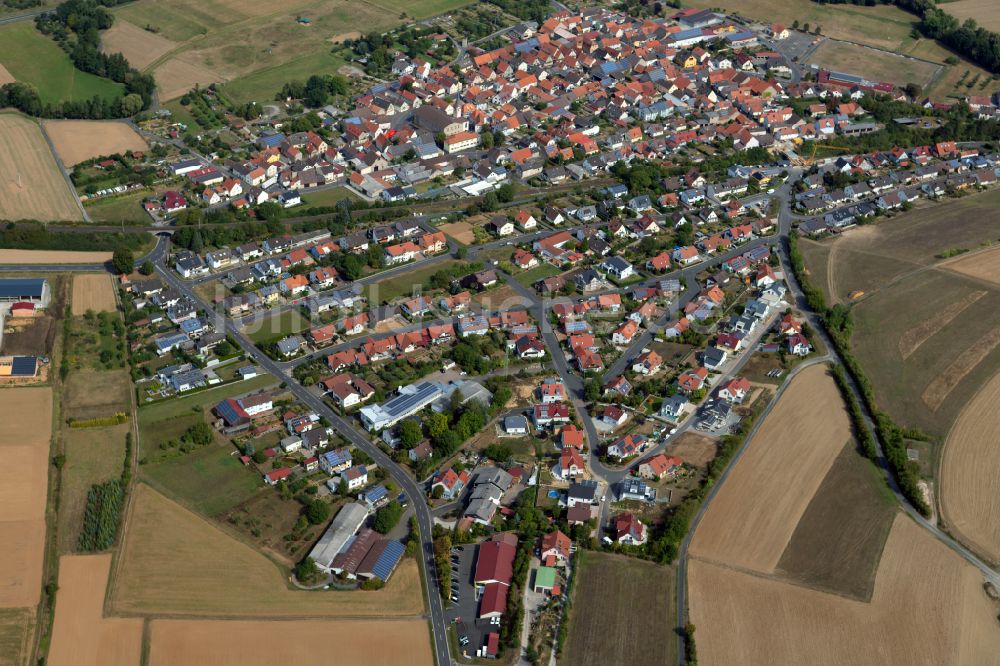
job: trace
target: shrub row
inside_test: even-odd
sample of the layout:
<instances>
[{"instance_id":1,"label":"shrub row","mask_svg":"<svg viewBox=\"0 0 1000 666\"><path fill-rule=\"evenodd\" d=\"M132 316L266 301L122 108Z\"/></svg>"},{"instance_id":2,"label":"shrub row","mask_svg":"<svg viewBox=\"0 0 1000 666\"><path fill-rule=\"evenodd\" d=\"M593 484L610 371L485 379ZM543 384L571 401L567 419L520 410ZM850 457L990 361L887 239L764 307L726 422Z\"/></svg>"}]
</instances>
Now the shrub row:
<instances>
[{"instance_id":1,"label":"shrub row","mask_svg":"<svg viewBox=\"0 0 1000 666\"><path fill-rule=\"evenodd\" d=\"M126 423L128 419L128 415L122 412L116 412L113 416L107 417L101 417L89 419L69 419L69 426L72 428L83 428L112 426Z\"/></svg>"}]
</instances>

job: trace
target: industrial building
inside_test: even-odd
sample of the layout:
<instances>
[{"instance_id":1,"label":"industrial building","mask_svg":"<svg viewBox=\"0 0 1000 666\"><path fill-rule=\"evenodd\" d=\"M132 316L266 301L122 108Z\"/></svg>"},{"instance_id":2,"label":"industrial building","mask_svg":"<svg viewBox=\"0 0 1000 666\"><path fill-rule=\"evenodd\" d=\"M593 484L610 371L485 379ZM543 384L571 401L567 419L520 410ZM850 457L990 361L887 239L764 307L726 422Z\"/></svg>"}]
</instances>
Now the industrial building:
<instances>
[{"instance_id":1,"label":"industrial building","mask_svg":"<svg viewBox=\"0 0 1000 666\"><path fill-rule=\"evenodd\" d=\"M47 306L51 296L47 280L43 278L0 278L0 303L13 303L21 301L35 303L42 307Z\"/></svg>"}]
</instances>

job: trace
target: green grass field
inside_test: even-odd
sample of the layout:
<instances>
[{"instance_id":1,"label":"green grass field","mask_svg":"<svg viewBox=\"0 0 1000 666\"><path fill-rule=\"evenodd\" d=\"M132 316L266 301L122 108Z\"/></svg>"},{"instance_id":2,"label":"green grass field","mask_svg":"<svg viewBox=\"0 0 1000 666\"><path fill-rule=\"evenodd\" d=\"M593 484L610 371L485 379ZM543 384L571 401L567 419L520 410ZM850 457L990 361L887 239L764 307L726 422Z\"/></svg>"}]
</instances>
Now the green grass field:
<instances>
[{"instance_id":1,"label":"green grass field","mask_svg":"<svg viewBox=\"0 0 1000 666\"><path fill-rule=\"evenodd\" d=\"M162 493L209 517L225 512L252 497L263 484L259 476L240 462L232 446L216 443L196 450L188 454L159 463L142 465L140 469L142 479Z\"/></svg>"},{"instance_id":2,"label":"green grass field","mask_svg":"<svg viewBox=\"0 0 1000 666\"><path fill-rule=\"evenodd\" d=\"M141 203L144 198L151 195L151 191L145 190L135 194L100 200L84 205L87 211L95 223L128 224L147 224L151 222L150 217L142 210Z\"/></svg>"},{"instance_id":3,"label":"green grass field","mask_svg":"<svg viewBox=\"0 0 1000 666\"><path fill-rule=\"evenodd\" d=\"M228 82L221 88L233 102L238 104L253 101L264 103L273 101L275 96L286 82L297 80L305 80L314 73L335 74L346 62L339 56L331 53L328 48L278 65L258 70Z\"/></svg>"},{"instance_id":4,"label":"green grass field","mask_svg":"<svg viewBox=\"0 0 1000 666\"><path fill-rule=\"evenodd\" d=\"M390 302L398 298L412 294L413 288L422 285L426 291L431 276L442 269L446 269L461 262L455 261L445 261L421 268L416 268L401 275L365 285L363 294L372 304Z\"/></svg>"},{"instance_id":5,"label":"green grass field","mask_svg":"<svg viewBox=\"0 0 1000 666\"><path fill-rule=\"evenodd\" d=\"M332 206L344 199L360 200L348 187L336 187L303 195L303 201L306 206Z\"/></svg>"},{"instance_id":6,"label":"green grass field","mask_svg":"<svg viewBox=\"0 0 1000 666\"><path fill-rule=\"evenodd\" d=\"M144 429L159 421L166 421L173 418L193 413L195 408L200 409L231 396L245 394L274 384L276 379L266 374L242 382L215 387L183 397L166 399L147 405L141 405L139 409L139 417L140 427Z\"/></svg>"},{"instance_id":7,"label":"green grass field","mask_svg":"<svg viewBox=\"0 0 1000 666\"><path fill-rule=\"evenodd\" d=\"M264 319L259 323L255 324L247 329L250 339L257 343L264 344L278 340L286 336L301 332L309 328L309 322L296 310L284 311L277 316L273 315Z\"/></svg>"},{"instance_id":8,"label":"green grass field","mask_svg":"<svg viewBox=\"0 0 1000 666\"><path fill-rule=\"evenodd\" d=\"M536 281L557 275L562 272L559 268L548 264L543 264L530 270L518 273L513 276L518 283L527 287L531 287Z\"/></svg>"},{"instance_id":9,"label":"green grass field","mask_svg":"<svg viewBox=\"0 0 1000 666\"><path fill-rule=\"evenodd\" d=\"M420 19L452 11L469 4L469 0L419 0L415 2L408 0L376 0L372 3L394 12L406 13L409 17Z\"/></svg>"},{"instance_id":10,"label":"green grass field","mask_svg":"<svg viewBox=\"0 0 1000 666\"><path fill-rule=\"evenodd\" d=\"M43 102L56 103L61 101L88 100L96 95L108 99L114 99L120 95L125 87L109 80L76 70L66 53L59 48L55 42L37 31L33 23L25 21L0 28L0 63L19 81L32 84L36 87Z\"/></svg>"}]
</instances>

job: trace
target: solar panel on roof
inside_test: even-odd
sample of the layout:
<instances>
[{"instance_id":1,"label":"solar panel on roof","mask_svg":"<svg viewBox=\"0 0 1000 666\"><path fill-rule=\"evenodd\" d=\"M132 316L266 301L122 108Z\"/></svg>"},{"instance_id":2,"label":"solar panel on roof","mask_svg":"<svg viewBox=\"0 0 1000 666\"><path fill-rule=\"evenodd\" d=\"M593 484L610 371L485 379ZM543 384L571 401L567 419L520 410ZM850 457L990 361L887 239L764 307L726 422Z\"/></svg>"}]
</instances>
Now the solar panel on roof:
<instances>
[{"instance_id":1,"label":"solar panel on roof","mask_svg":"<svg viewBox=\"0 0 1000 666\"><path fill-rule=\"evenodd\" d=\"M400 541L390 541L376 562L372 569L374 575L386 582L389 578L405 551L405 547Z\"/></svg>"},{"instance_id":2,"label":"solar panel on roof","mask_svg":"<svg viewBox=\"0 0 1000 666\"><path fill-rule=\"evenodd\" d=\"M36 369L36 357L30 356L24 356L20 357L14 357L12 363L11 376L34 376Z\"/></svg>"}]
</instances>

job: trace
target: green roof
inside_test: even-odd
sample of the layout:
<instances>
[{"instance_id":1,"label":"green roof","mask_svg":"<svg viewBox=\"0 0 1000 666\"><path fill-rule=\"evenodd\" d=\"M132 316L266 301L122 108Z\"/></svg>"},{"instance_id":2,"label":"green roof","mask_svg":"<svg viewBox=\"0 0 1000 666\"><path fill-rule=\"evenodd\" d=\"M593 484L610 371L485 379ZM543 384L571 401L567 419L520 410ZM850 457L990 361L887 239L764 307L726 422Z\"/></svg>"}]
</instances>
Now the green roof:
<instances>
[{"instance_id":1,"label":"green roof","mask_svg":"<svg viewBox=\"0 0 1000 666\"><path fill-rule=\"evenodd\" d=\"M556 582L556 569L551 567L541 566L536 570L534 587L537 589L539 588L550 589L554 587Z\"/></svg>"}]
</instances>

